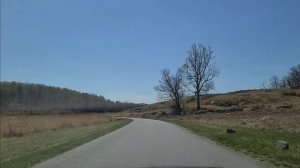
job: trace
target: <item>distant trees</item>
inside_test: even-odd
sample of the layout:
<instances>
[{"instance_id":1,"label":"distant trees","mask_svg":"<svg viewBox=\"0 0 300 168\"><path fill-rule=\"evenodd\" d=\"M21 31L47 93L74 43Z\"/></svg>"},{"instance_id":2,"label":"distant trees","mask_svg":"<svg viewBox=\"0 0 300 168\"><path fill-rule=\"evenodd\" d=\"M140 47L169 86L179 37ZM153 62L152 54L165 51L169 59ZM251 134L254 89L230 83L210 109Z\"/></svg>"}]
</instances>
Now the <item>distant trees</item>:
<instances>
[{"instance_id":1,"label":"distant trees","mask_svg":"<svg viewBox=\"0 0 300 168\"><path fill-rule=\"evenodd\" d=\"M270 81L270 87L273 88L279 88L281 86L281 82L278 76L275 75L271 77L269 81Z\"/></svg>"},{"instance_id":2,"label":"distant trees","mask_svg":"<svg viewBox=\"0 0 300 168\"><path fill-rule=\"evenodd\" d=\"M288 75L287 83L290 88L292 88L299 89L300 87L300 64L299 64L295 66L293 66L290 70L290 71Z\"/></svg>"},{"instance_id":3,"label":"distant trees","mask_svg":"<svg viewBox=\"0 0 300 168\"><path fill-rule=\"evenodd\" d=\"M176 112L179 113L180 113L181 109L181 101L184 95L183 83L183 79L181 74L178 70L174 75L167 69L163 69L161 72L162 78L161 76L161 80L159 80L159 85L155 87L155 90L159 92L160 94L160 98L163 99L172 99L175 103Z\"/></svg>"},{"instance_id":4,"label":"distant trees","mask_svg":"<svg viewBox=\"0 0 300 168\"><path fill-rule=\"evenodd\" d=\"M159 85L154 88L161 95L168 99L174 100L177 110L181 109L180 103L182 98L187 90L191 92L197 96L197 110L201 109L200 108L200 94L206 93L210 90L214 88L214 84L213 80L218 74L218 72L213 61L214 57L213 52L210 47L207 47L201 44L193 44L191 48L188 52L188 55L183 66L177 71L175 75L170 74L170 70L164 69L162 72L162 77L160 81L159 80Z\"/></svg>"},{"instance_id":5,"label":"distant trees","mask_svg":"<svg viewBox=\"0 0 300 168\"><path fill-rule=\"evenodd\" d=\"M275 76L271 77L270 80L269 88L275 88L273 89L280 88L284 88L299 89L300 87L300 64L297 65L292 67L289 72L287 76L284 76L281 80L279 77Z\"/></svg>"},{"instance_id":6,"label":"distant trees","mask_svg":"<svg viewBox=\"0 0 300 168\"><path fill-rule=\"evenodd\" d=\"M0 89L1 102L0 107L2 111L49 111L47 112L55 111L62 112L66 111L83 112L92 112L117 111L130 108L141 106L141 104L126 103L118 102L114 102L110 100L106 99L102 96L78 92L70 89L46 86L45 85L21 83L15 82L1 82L1 91Z\"/></svg>"},{"instance_id":7,"label":"distant trees","mask_svg":"<svg viewBox=\"0 0 300 168\"><path fill-rule=\"evenodd\" d=\"M187 82L186 87L195 94L197 98L197 110L201 109L200 108L200 95L201 93L205 93L212 89L213 89L214 85L213 80L218 74L218 72L213 62L214 56L213 57L213 52L210 47L207 47L201 44L197 45L193 44L191 48L188 52L188 56L186 59L185 63L182 67L182 72Z\"/></svg>"}]
</instances>

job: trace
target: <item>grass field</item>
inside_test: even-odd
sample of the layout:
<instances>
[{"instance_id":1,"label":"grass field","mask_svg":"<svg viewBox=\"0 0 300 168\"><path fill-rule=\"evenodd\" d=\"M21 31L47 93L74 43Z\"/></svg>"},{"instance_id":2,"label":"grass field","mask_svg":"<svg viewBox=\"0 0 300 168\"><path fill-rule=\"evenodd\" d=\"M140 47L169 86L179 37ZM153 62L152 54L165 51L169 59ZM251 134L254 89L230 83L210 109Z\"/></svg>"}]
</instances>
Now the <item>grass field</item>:
<instances>
[{"instance_id":1,"label":"grass field","mask_svg":"<svg viewBox=\"0 0 300 168\"><path fill-rule=\"evenodd\" d=\"M296 111L292 112L278 112L274 113L264 112L242 112L220 113L193 114L179 117L177 117L184 120L188 120L202 123L203 124L220 126L225 127L241 127L246 128L263 129L284 130L290 132L296 132L300 133L300 113Z\"/></svg>"},{"instance_id":2,"label":"grass field","mask_svg":"<svg viewBox=\"0 0 300 168\"><path fill-rule=\"evenodd\" d=\"M38 114L33 115L17 114L6 115L2 114L0 117L0 138L4 138L17 136L18 137L37 132L57 130L61 129L74 127L81 126L85 126L101 124L115 120L111 117L109 117L102 114L44 114L36 115Z\"/></svg>"},{"instance_id":3,"label":"grass field","mask_svg":"<svg viewBox=\"0 0 300 168\"><path fill-rule=\"evenodd\" d=\"M55 127L51 124L42 124L44 129L40 129L34 133L28 133L27 131L21 136L13 136L0 139L1 144L0 167L11 168L23 168L30 167L40 162L48 159L69 150L87 142L97 138L117 129L131 122L131 120L127 119L116 119L112 120L107 117L95 116L91 115L90 119L89 116L84 116L82 120L75 117L79 116L69 116L69 119L66 115L59 120L60 116L53 116L52 120L49 121L41 120L47 123L55 122L53 123L59 123L60 126ZM94 117L99 117L98 120L93 120ZM83 120L89 121L91 119L91 123L87 122L83 122ZM34 123L29 128L35 128ZM44 117L50 119L49 116L43 116ZM68 125L65 127L61 125ZM58 120L54 120L55 117ZM71 122L72 126L69 126ZM32 118L28 120L31 121ZM61 122L64 120L65 122ZM34 118L38 116L33 117Z\"/></svg>"},{"instance_id":4,"label":"grass field","mask_svg":"<svg viewBox=\"0 0 300 168\"><path fill-rule=\"evenodd\" d=\"M266 129L257 129L234 127L237 133L231 134L225 134L225 127L208 125L200 122L194 121L171 119L166 120L166 121L174 123L184 127L198 134L209 138L210 139L244 153L256 158L262 161L271 167L298 168L300 164L300 135L299 133ZM287 141L290 145L290 149L286 151L283 151L276 149L275 144L278 139Z\"/></svg>"}]
</instances>

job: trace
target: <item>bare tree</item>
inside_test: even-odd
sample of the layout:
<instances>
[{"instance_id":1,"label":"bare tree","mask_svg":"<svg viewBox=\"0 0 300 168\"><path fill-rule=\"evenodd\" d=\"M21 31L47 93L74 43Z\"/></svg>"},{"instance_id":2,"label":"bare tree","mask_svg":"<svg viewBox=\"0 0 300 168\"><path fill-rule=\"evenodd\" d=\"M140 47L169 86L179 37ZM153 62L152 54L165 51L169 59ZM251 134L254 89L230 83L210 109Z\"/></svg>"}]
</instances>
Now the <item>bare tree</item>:
<instances>
[{"instance_id":1,"label":"bare tree","mask_svg":"<svg viewBox=\"0 0 300 168\"><path fill-rule=\"evenodd\" d=\"M163 69L161 72L161 76L162 74L161 80L159 80L159 85L155 87L155 89L159 94L159 98L162 99L173 100L175 103L176 111L179 112L180 112L181 108L181 100L183 97L184 96L183 81L181 74L177 71L178 72L174 75L169 72L171 71L167 69Z\"/></svg>"},{"instance_id":2,"label":"bare tree","mask_svg":"<svg viewBox=\"0 0 300 168\"><path fill-rule=\"evenodd\" d=\"M282 78L280 82L280 88L287 88L288 86L288 77L286 76Z\"/></svg>"},{"instance_id":3,"label":"bare tree","mask_svg":"<svg viewBox=\"0 0 300 168\"><path fill-rule=\"evenodd\" d=\"M279 78L280 77L278 77L275 75L271 77L269 81L270 83L270 88L274 88L275 89L280 88L281 84L280 85L281 82Z\"/></svg>"},{"instance_id":4,"label":"bare tree","mask_svg":"<svg viewBox=\"0 0 300 168\"><path fill-rule=\"evenodd\" d=\"M269 88L265 85L266 84L262 82L260 88L263 89L267 89Z\"/></svg>"},{"instance_id":5,"label":"bare tree","mask_svg":"<svg viewBox=\"0 0 300 168\"><path fill-rule=\"evenodd\" d=\"M182 66L181 71L184 75L184 77L187 79L187 83L185 84L186 88L195 94L197 98L197 110L201 109L200 108L200 94L205 93L212 89L213 89L214 85L213 80L218 74L218 72L216 68L214 63L212 62L214 58L213 53L213 52L210 47L207 47L201 44L197 45L193 44L191 48L188 52L188 57L187 57L184 65Z\"/></svg>"},{"instance_id":6,"label":"bare tree","mask_svg":"<svg viewBox=\"0 0 300 168\"><path fill-rule=\"evenodd\" d=\"M289 72L287 76L285 76L281 79L280 79L276 76L275 75L270 78L270 88L284 88L299 89L300 87L300 64L297 65L292 67Z\"/></svg>"},{"instance_id":7,"label":"bare tree","mask_svg":"<svg viewBox=\"0 0 300 168\"><path fill-rule=\"evenodd\" d=\"M300 64L299 64L295 66L293 66L290 70L290 71L288 75L288 80L287 82L290 88L295 89L296 89L300 88Z\"/></svg>"}]
</instances>

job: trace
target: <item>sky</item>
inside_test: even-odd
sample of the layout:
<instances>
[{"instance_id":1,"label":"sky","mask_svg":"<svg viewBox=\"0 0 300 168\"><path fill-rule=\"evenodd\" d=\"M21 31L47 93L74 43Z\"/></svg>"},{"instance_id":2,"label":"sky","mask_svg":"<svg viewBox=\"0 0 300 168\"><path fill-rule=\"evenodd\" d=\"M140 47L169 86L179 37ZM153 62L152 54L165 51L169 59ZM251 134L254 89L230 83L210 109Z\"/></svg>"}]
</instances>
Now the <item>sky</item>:
<instances>
[{"instance_id":1,"label":"sky","mask_svg":"<svg viewBox=\"0 0 300 168\"><path fill-rule=\"evenodd\" d=\"M112 100L126 101L140 103L152 103L158 101L154 86L158 84L161 69L169 68L173 73L182 65L192 44L199 42L214 49L215 63L221 74L215 80L215 88L212 92L221 93L245 89L254 89L261 88L262 83L268 84L270 77L274 75L281 77L287 74L291 67L300 63L300 0L251 0L246 1L234 0L108 0L1 0L1 81L14 81L45 84L52 86L64 87L84 92L97 94Z\"/></svg>"}]
</instances>

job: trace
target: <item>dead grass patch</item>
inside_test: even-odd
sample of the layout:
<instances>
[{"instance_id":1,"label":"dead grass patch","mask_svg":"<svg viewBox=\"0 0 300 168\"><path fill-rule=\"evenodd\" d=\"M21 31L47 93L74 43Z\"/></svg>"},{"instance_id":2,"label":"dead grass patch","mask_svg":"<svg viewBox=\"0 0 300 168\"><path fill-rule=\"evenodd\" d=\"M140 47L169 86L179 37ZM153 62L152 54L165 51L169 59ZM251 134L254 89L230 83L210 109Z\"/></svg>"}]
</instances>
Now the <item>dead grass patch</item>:
<instances>
[{"instance_id":1,"label":"dead grass patch","mask_svg":"<svg viewBox=\"0 0 300 168\"><path fill-rule=\"evenodd\" d=\"M285 130L291 132L300 132L300 112L280 112L276 113L256 112L233 112L231 113L210 113L198 115L189 115L182 118L188 120L199 122L204 124L220 126L227 127L240 127L249 128L262 129L266 129Z\"/></svg>"},{"instance_id":2,"label":"dead grass patch","mask_svg":"<svg viewBox=\"0 0 300 168\"><path fill-rule=\"evenodd\" d=\"M81 126L87 126L91 125L102 124L113 120L113 117L105 116L101 114L57 114L35 115L5 115L1 114L0 117L0 134L1 138L4 138L17 136L21 136L37 132L58 130L60 129Z\"/></svg>"}]
</instances>

